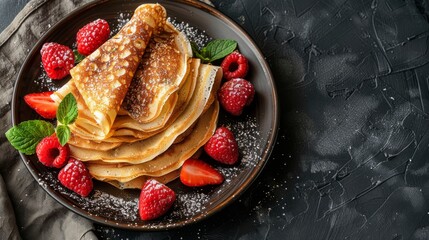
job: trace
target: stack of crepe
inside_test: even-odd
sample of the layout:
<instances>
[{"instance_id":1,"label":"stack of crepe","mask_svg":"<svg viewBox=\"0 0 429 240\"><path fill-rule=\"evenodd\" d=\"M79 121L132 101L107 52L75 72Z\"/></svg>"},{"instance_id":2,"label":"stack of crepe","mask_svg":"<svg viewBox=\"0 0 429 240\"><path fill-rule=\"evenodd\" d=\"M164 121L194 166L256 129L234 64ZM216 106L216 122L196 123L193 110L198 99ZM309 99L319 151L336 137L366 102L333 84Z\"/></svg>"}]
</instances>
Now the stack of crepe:
<instances>
[{"instance_id":1,"label":"stack of crepe","mask_svg":"<svg viewBox=\"0 0 429 240\"><path fill-rule=\"evenodd\" d=\"M192 58L192 51L187 37L166 20L166 10L160 4L143 4L137 8L129 22L114 36L70 71L72 79L50 97L59 103L69 92L74 95L78 103L78 119L70 126L72 135L69 142L72 156L84 162L95 179L108 182L120 188L140 188L148 178L154 178L165 183L177 178L179 170L185 160L196 154L215 131L219 109L216 94L222 75L221 69L215 66L203 64L198 59Z\"/></svg>"}]
</instances>

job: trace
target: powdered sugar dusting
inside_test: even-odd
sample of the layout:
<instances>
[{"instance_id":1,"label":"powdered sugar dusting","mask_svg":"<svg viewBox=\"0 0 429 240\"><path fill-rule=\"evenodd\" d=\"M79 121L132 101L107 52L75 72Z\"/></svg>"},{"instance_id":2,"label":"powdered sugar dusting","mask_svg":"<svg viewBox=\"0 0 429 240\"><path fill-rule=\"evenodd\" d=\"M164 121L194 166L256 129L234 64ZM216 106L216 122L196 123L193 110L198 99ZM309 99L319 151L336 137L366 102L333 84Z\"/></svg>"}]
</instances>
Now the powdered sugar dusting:
<instances>
[{"instance_id":1,"label":"powdered sugar dusting","mask_svg":"<svg viewBox=\"0 0 429 240\"><path fill-rule=\"evenodd\" d=\"M131 18L132 17L132 13L130 12L121 13L123 12L119 13L117 19L116 17L116 22L111 23L110 25L111 31L111 36L112 36L118 32Z\"/></svg>"},{"instance_id":2,"label":"powdered sugar dusting","mask_svg":"<svg viewBox=\"0 0 429 240\"><path fill-rule=\"evenodd\" d=\"M218 166L217 169L225 176L225 181L222 188L218 191L219 195L224 189L230 188L232 184L237 184L236 179L245 179L247 178L246 174L250 173L262 160L261 153L262 142L261 141L262 137L259 129L259 125L256 118L252 116L245 116L242 120L232 119L225 119L221 120L220 125L226 126L228 128L233 132L238 144L240 153L239 164L228 167L222 166Z\"/></svg>"},{"instance_id":3,"label":"powdered sugar dusting","mask_svg":"<svg viewBox=\"0 0 429 240\"><path fill-rule=\"evenodd\" d=\"M57 178L56 174L52 171L41 174L38 180L39 184L45 188L48 187L52 188L63 195L69 197L71 201L75 202L76 204L85 211L89 211L90 215L97 216L101 213L103 217L116 221L135 221L138 217L138 198L130 198L120 197L98 190L94 190L88 197L84 198L62 186Z\"/></svg>"},{"instance_id":4,"label":"powdered sugar dusting","mask_svg":"<svg viewBox=\"0 0 429 240\"><path fill-rule=\"evenodd\" d=\"M179 21L174 18L168 18L167 20L171 23L180 31L184 33L188 38L190 42L193 42L200 48L204 47L212 38L208 36L205 32L194 27L185 22Z\"/></svg>"},{"instance_id":5,"label":"powdered sugar dusting","mask_svg":"<svg viewBox=\"0 0 429 240\"><path fill-rule=\"evenodd\" d=\"M259 125L256 118L252 116L246 116L242 121L238 121L235 119L226 121L225 125L233 132L237 141L240 150L241 162L245 167L254 167L260 162L261 158L261 139L263 139L259 130Z\"/></svg>"},{"instance_id":6,"label":"powdered sugar dusting","mask_svg":"<svg viewBox=\"0 0 429 240\"><path fill-rule=\"evenodd\" d=\"M40 63L41 74L35 79L32 80L32 84L36 85L37 86L42 89L46 89L48 91L53 91L57 89L57 87L56 85L51 78L48 77L43 67L42 63Z\"/></svg>"},{"instance_id":7,"label":"powdered sugar dusting","mask_svg":"<svg viewBox=\"0 0 429 240\"><path fill-rule=\"evenodd\" d=\"M175 207L173 209L171 216L175 218L188 218L193 216L199 213L205 209L205 205L210 201L210 197L211 196L206 193L198 192L196 189L195 191L187 193L182 193L177 195Z\"/></svg>"},{"instance_id":8,"label":"powdered sugar dusting","mask_svg":"<svg viewBox=\"0 0 429 240\"><path fill-rule=\"evenodd\" d=\"M135 221L138 217L138 198L130 199L126 199L114 196L110 194L96 190L89 199L85 199L84 203L85 209L96 214L103 208L102 212L110 211L113 220L117 221L126 220L131 221Z\"/></svg>"}]
</instances>

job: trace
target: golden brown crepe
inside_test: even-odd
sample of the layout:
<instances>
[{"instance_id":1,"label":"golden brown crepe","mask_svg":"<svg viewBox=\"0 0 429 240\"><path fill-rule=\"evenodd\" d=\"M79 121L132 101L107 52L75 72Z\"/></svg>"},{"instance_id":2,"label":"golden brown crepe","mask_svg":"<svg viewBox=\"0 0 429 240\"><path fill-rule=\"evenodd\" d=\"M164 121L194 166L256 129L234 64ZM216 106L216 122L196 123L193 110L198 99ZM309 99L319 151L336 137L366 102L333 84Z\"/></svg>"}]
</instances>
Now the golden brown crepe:
<instances>
[{"instance_id":1,"label":"golden brown crepe","mask_svg":"<svg viewBox=\"0 0 429 240\"><path fill-rule=\"evenodd\" d=\"M116 180L98 179L99 180L104 181L120 189L141 189L141 188L146 181L150 179L154 179L161 183L166 184L174 180L179 177L180 171L181 170L176 170L171 172L164 175L158 177L146 176L141 176L131 180L127 182L121 182Z\"/></svg>"},{"instance_id":2,"label":"golden brown crepe","mask_svg":"<svg viewBox=\"0 0 429 240\"><path fill-rule=\"evenodd\" d=\"M139 164L122 164L95 162L88 162L87 166L92 176L97 179L105 181L116 181L119 183L126 183L140 177L162 177L178 169L182 166L183 162L195 154L201 146L205 144L212 135L216 129L219 106L218 102L214 102L210 108L203 114L194 127L192 132L179 143L173 145L164 152L152 160Z\"/></svg>"},{"instance_id":3,"label":"golden brown crepe","mask_svg":"<svg viewBox=\"0 0 429 240\"><path fill-rule=\"evenodd\" d=\"M125 128L132 129L143 132L150 132L158 130L163 127L164 127L168 120L171 122L181 113L189 102L193 94L197 80L198 74L198 70L200 63L200 59L191 59L189 66L189 74L187 74L187 78L183 81L184 83L177 92L177 96L177 100L174 105L174 110L168 106L170 102L168 100L162 108L162 111L169 111L166 113L160 114L158 118L146 123L141 123L133 119L128 116L118 116L118 118L115 122L113 126L114 129L121 129ZM119 136L120 134L115 133L114 136ZM176 97L174 94L169 97Z\"/></svg>"},{"instance_id":4,"label":"golden brown crepe","mask_svg":"<svg viewBox=\"0 0 429 240\"><path fill-rule=\"evenodd\" d=\"M117 34L106 42L71 70L70 73L77 89L82 96L85 103L104 134L107 135L115 119L142 56L153 33L164 28L166 20L166 11L160 4L145 4L138 7L135 11L132 17Z\"/></svg>"},{"instance_id":5,"label":"golden brown crepe","mask_svg":"<svg viewBox=\"0 0 429 240\"><path fill-rule=\"evenodd\" d=\"M116 148L106 151L101 151L85 149L74 146L70 146L72 156L84 161L94 161L101 160L107 162L126 162L135 164L149 161L166 150L175 140L179 135L187 130L198 118L202 114L211 98L212 92L216 93L221 81L222 73L221 69L216 66L202 64L199 69L196 88L189 104L179 117L167 128L163 131L147 139L127 144L123 144Z\"/></svg>"},{"instance_id":6,"label":"golden brown crepe","mask_svg":"<svg viewBox=\"0 0 429 240\"><path fill-rule=\"evenodd\" d=\"M130 116L138 122L145 123L152 121L159 115L169 96L178 90L189 71L189 64L188 60L192 55L192 50L188 41L185 36L174 28L171 24L167 24L163 32L159 35L154 36L153 41L150 42L151 46L146 53L140 66L136 73L124 100L121 107L126 110Z\"/></svg>"}]
</instances>

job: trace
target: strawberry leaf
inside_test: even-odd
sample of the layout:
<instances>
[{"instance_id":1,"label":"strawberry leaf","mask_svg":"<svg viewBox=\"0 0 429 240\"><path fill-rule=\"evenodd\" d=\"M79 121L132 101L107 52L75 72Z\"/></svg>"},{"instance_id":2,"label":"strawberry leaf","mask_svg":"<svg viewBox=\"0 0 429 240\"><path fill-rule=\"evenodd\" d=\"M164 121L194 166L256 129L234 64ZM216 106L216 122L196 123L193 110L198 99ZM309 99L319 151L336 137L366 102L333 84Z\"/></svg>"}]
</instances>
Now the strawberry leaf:
<instances>
[{"instance_id":1,"label":"strawberry leaf","mask_svg":"<svg viewBox=\"0 0 429 240\"><path fill-rule=\"evenodd\" d=\"M30 121L25 121L17 125L10 129L5 133L6 137L13 147L19 151L27 155L34 154L36 149L37 144L45 137L52 135L55 131L54 132L54 127L51 123L41 120L28 120Z\"/></svg>"},{"instance_id":2,"label":"strawberry leaf","mask_svg":"<svg viewBox=\"0 0 429 240\"><path fill-rule=\"evenodd\" d=\"M61 123L65 125L73 123L76 119L78 115L78 109L76 100L72 93L68 93L61 102L58 107L57 114L57 120Z\"/></svg>"},{"instance_id":3,"label":"strawberry leaf","mask_svg":"<svg viewBox=\"0 0 429 240\"><path fill-rule=\"evenodd\" d=\"M64 146L68 141L70 137L71 133L70 128L66 125L58 125L56 128L56 134L59 141L62 146Z\"/></svg>"}]
</instances>

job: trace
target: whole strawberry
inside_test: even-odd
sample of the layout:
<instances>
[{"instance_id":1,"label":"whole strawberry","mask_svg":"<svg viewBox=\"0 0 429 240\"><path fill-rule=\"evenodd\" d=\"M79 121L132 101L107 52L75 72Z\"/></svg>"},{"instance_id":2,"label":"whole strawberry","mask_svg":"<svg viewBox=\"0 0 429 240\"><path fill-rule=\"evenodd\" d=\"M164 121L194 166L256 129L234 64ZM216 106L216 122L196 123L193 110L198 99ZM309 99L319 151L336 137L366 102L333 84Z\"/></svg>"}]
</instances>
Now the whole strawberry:
<instances>
[{"instance_id":1,"label":"whole strawberry","mask_svg":"<svg viewBox=\"0 0 429 240\"><path fill-rule=\"evenodd\" d=\"M246 76L249 67L247 58L243 55L237 52L232 52L232 53L225 57L221 64L221 67L223 71L223 77L228 80L235 78L243 78Z\"/></svg>"},{"instance_id":2,"label":"whole strawberry","mask_svg":"<svg viewBox=\"0 0 429 240\"><path fill-rule=\"evenodd\" d=\"M75 62L73 51L69 47L56 43L49 42L43 45L41 50L42 64L48 77L55 80L61 79L68 75L70 70L74 65L74 60Z\"/></svg>"},{"instance_id":3,"label":"whole strawberry","mask_svg":"<svg viewBox=\"0 0 429 240\"><path fill-rule=\"evenodd\" d=\"M88 196L90 192L91 192L93 188L93 184L91 175L86 167L82 162L77 160L73 158L70 158L69 161L65 167L61 169L58 175L58 178L62 185L71 190L84 197Z\"/></svg>"},{"instance_id":4,"label":"whole strawberry","mask_svg":"<svg viewBox=\"0 0 429 240\"><path fill-rule=\"evenodd\" d=\"M142 188L139 200L139 215L142 220L150 220L155 219L165 214L172 206L176 198L176 195L174 191L165 185L153 179L149 179L151 180L146 181Z\"/></svg>"},{"instance_id":5,"label":"whole strawberry","mask_svg":"<svg viewBox=\"0 0 429 240\"><path fill-rule=\"evenodd\" d=\"M84 55L88 55L95 51L99 47L109 38L110 33L110 29L109 24L104 19L98 19L89 23L83 27L78 31L76 39L77 43L77 49L80 54Z\"/></svg>"},{"instance_id":6,"label":"whole strawberry","mask_svg":"<svg viewBox=\"0 0 429 240\"><path fill-rule=\"evenodd\" d=\"M61 146L57 137L55 135L43 138L36 146L36 154L40 162L44 165L50 167L60 168L64 166L69 159L70 151L68 144Z\"/></svg>"},{"instance_id":7,"label":"whole strawberry","mask_svg":"<svg viewBox=\"0 0 429 240\"><path fill-rule=\"evenodd\" d=\"M240 78L236 78L229 81L225 82L219 90L218 94L218 98L220 103L224 110L235 116L240 116L245 106L250 105L254 97L255 91L254 86L248 81L244 79Z\"/></svg>"},{"instance_id":8,"label":"whole strawberry","mask_svg":"<svg viewBox=\"0 0 429 240\"><path fill-rule=\"evenodd\" d=\"M239 155L238 144L232 132L228 128L224 127L219 127L214 134L208 141L204 146L204 149L207 154L214 159L224 164L230 165L235 164L238 160Z\"/></svg>"}]
</instances>

